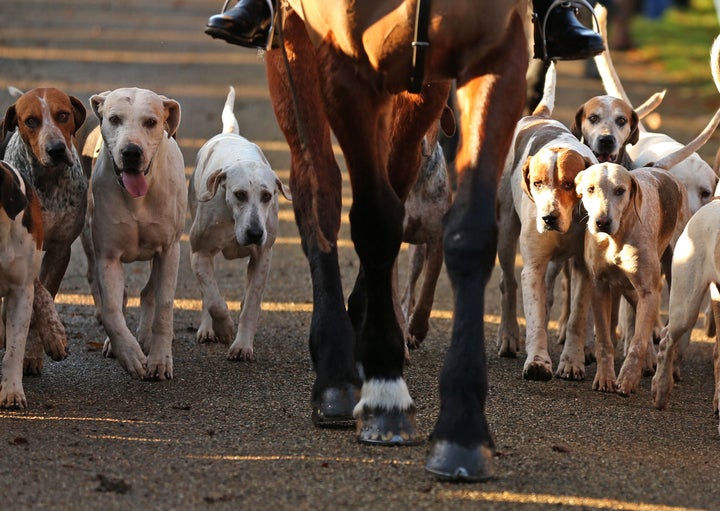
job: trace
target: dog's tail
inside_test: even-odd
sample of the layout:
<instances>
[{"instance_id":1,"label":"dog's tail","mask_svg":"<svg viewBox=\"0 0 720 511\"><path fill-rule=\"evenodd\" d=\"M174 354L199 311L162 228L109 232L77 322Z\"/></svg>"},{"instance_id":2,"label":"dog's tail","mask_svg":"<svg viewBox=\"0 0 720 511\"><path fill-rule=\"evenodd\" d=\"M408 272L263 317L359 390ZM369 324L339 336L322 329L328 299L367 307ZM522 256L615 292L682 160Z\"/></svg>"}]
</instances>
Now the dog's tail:
<instances>
[{"instance_id":1,"label":"dog's tail","mask_svg":"<svg viewBox=\"0 0 720 511\"><path fill-rule=\"evenodd\" d=\"M235 91L234 87L230 86L229 90L223 109L221 118L223 125L222 133L230 133L239 134L239 126L234 113Z\"/></svg>"},{"instance_id":2,"label":"dog's tail","mask_svg":"<svg viewBox=\"0 0 720 511\"><path fill-rule=\"evenodd\" d=\"M555 96L557 75L554 62L551 62L546 72L544 84L543 95L540 101L532 113L533 116L537 116L549 118L551 117L554 109Z\"/></svg>"},{"instance_id":3,"label":"dog's tail","mask_svg":"<svg viewBox=\"0 0 720 511\"><path fill-rule=\"evenodd\" d=\"M17 99L21 97L24 93L23 91L16 87L11 85L10 84L7 88L9 94L15 99Z\"/></svg>"},{"instance_id":4,"label":"dog's tail","mask_svg":"<svg viewBox=\"0 0 720 511\"><path fill-rule=\"evenodd\" d=\"M601 78L603 86L607 94L619 98L632 105L617 74L611 59L608 46L606 43L606 50L595 56L594 60ZM597 18L599 31L604 41L607 42L607 9L599 3L594 7L595 17Z\"/></svg>"},{"instance_id":5,"label":"dog's tail","mask_svg":"<svg viewBox=\"0 0 720 511\"><path fill-rule=\"evenodd\" d=\"M710 64L713 80L719 92L720 92L720 34L715 39L711 48L710 59Z\"/></svg>"},{"instance_id":6,"label":"dog's tail","mask_svg":"<svg viewBox=\"0 0 720 511\"><path fill-rule=\"evenodd\" d=\"M711 120L700 134L692 141L684 147L673 153L657 161L654 166L666 169L671 168L694 152L700 149L709 139L715 131L720 123L720 109L718 109ZM720 34L715 39L711 48L710 57L710 67L714 82L720 93Z\"/></svg>"},{"instance_id":7,"label":"dog's tail","mask_svg":"<svg viewBox=\"0 0 720 511\"><path fill-rule=\"evenodd\" d=\"M609 46L607 43L607 10L602 4L598 3L595 7L594 11L600 33L605 42L606 50L594 57L594 61L597 67L605 90L608 95L621 99L632 107L632 104L618 76L613 64L610 54ZM666 91L662 91L654 94L635 110L640 120L655 110L663 101ZM641 122L639 126L640 131L645 131Z\"/></svg>"}]
</instances>

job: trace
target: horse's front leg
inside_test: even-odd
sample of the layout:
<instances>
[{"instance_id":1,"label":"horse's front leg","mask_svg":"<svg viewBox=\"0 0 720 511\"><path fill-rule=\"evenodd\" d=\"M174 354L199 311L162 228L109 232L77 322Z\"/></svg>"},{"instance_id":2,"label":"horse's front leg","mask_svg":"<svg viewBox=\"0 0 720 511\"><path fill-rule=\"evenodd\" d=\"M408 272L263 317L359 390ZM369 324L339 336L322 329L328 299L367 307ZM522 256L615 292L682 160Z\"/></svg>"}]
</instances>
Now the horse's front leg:
<instances>
[{"instance_id":1,"label":"horse's front leg","mask_svg":"<svg viewBox=\"0 0 720 511\"><path fill-rule=\"evenodd\" d=\"M368 83L360 83L349 58L333 52L332 47L321 47L318 52L323 69L332 69L333 77L323 82L324 98L329 121L345 155L352 186L353 202L350 212L351 235L361 264L364 296L359 327L356 352L363 369L364 379L360 401L355 408L359 442L389 445L420 443L423 439L415 424L415 406L403 377L404 351L404 337L395 314L393 302L393 267L402 241L403 202L396 192L388 172L391 141L390 131L393 108L392 96L377 91Z\"/></svg>"},{"instance_id":2,"label":"horse's front leg","mask_svg":"<svg viewBox=\"0 0 720 511\"><path fill-rule=\"evenodd\" d=\"M316 68L311 64L316 57L301 20L294 14L290 14L284 23L284 34L294 86L291 90L281 50L268 51L266 58L269 88L277 120L291 150L290 184L293 196L293 206L304 252L309 262L313 293L313 309L309 336L310 352L316 376L311 397L313 422L319 426L334 426L354 425L353 409L358 399L361 382L355 365L354 354L355 339L351 323L347 313L339 268L337 239L340 226L342 177L333 153L329 125L323 111L319 90L319 78Z\"/></svg>"},{"instance_id":3,"label":"horse's front leg","mask_svg":"<svg viewBox=\"0 0 720 511\"><path fill-rule=\"evenodd\" d=\"M454 480L478 481L487 479L493 475L491 463L493 443L485 415L485 403L488 389L483 317L485 288L493 268L496 251L497 228L495 218L495 203L497 183L512 136L515 124L523 109L527 57L525 39L516 35L522 33L521 20L516 17L509 27L504 41L488 59L469 68L467 74L458 78L458 103L461 114L461 144L456 163L458 170L457 194L453 205L445 218L444 237L445 262L454 293L454 320L451 345L448 351L440 379L440 413L431 437L432 443L425 469L438 477Z\"/></svg>"}]
</instances>

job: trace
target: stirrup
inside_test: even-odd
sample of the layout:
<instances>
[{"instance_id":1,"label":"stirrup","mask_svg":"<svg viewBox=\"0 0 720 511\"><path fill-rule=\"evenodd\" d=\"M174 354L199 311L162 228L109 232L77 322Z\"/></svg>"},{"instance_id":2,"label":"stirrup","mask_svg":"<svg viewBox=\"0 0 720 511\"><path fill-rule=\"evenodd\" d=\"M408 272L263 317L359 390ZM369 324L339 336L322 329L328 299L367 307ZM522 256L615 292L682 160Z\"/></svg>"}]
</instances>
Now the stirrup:
<instances>
[{"instance_id":1,"label":"stirrup","mask_svg":"<svg viewBox=\"0 0 720 511\"><path fill-rule=\"evenodd\" d=\"M586 0L554 0L547 9L544 17L542 21L542 25L539 27L540 31L540 37L542 44L542 54L544 62L549 60L547 48L546 28L549 17L553 9L564 4L569 4L568 7L573 6L577 13L578 6L585 7L591 14L593 18L595 32L599 34L599 24L592 5ZM533 11L533 24L536 25L539 17L537 13Z\"/></svg>"}]
</instances>

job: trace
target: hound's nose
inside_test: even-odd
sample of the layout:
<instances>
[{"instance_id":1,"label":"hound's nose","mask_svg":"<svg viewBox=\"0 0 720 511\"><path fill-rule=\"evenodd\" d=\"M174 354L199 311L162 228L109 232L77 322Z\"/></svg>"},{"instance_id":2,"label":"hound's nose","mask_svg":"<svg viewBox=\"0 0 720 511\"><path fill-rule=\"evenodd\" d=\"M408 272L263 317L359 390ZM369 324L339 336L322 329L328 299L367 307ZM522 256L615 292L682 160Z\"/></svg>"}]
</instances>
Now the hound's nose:
<instances>
[{"instance_id":1,"label":"hound's nose","mask_svg":"<svg viewBox=\"0 0 720 511\"><path fill-rule=\"evenodd\" d=\"M611 218L607 216L603 215L603 216L597 218L595 223L599 232L609 232L612 222Z\"/></svg>"},{"instance_id":2,"label":"hound's nose","mask_svg":"<svg viewBox=\"0 0 720 511\"><path fill-rule=\"evenodd\" d=\"M264 233L262 229L254 227L251 227L246 230L246 239L248 244L261 245L262 239Z\"/></svg>"},{"instance_id":3,"label":"hound's nose","mask_svg":"<svg viewBox=\"0 0 720 511\"><path fill-rule=\"evenodd\" d=\"M558 218L557 215L553 214L549 214L544 216L543 215L542 219L547 229L556 229L557 227Z\"/></svg>"},{"instance_id":4,"label":"hound's nose","mask_svg":"<svg viewBox=\"0 0 720 511\"><path fill-rule=\"evenodd\" d=\"M138 166L141 160L142 154L142 148L135 144L132 143L128 144L122 149L121 154L124 166L133 168Z\"/></svg>"},{"instance_id":5,"label":"hound's nose","mask_svg":"<svg viewBox=\"0 0 720 511\"><path fill-rule=\"evenodd\" d=\"M614 136L610 135L603 135L598 138L598 149L602 152L609 152L615 148L615 140Z\"/></svg>"},{"instance_id":6,"label":"hound's nose","mask_svg":"<svg viewBox=\"0 0 720 511\"><path fill-rule=\"evenodd\" d=\"M45 149L48 156L55 162L62 161L66 159L66 146L62 141L59 141L48 144Z\"/></svg>"}]
</instances>

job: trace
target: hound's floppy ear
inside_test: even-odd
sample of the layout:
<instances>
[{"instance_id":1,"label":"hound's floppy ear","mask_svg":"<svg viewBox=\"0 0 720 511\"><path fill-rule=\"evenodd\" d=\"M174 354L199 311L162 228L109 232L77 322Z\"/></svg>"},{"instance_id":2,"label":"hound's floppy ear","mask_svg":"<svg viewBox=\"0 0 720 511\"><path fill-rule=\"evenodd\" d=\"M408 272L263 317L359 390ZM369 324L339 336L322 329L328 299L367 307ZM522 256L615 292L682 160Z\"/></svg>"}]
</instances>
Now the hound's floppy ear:
<instances>
[{"instance_id":1,"label":"hound's floppy ear","mask_svg":"<svg viewBox=\"0 0 720 511\"><path fill-rule=\"evenodd\" d=\"M284 185L279 178L276 177L276 183L277 187L280 192L287 200L292 201L292 196L289 187Z\"/></svg>"},{"instance_id":2,"label":"hound's floppy ear","mask_svg":"<svg viewBox=\"0 0 720 511\"><path fill-rule=\"evenodd\" d=\"M6 139L6 135L10 132L14 131L17 127L17 114L15 104L12 104L6 111L2 131L2 140Z\"/></svg>"},{"instance_id":3,"label":"hound's floppy ear","mask_svg":"<svg viewBox=\"0 0 720 511\"><path fill-rule=\"evenodd\" d=\"M642 218L640 214L641 207L642 201L642 192L640 187L636 178L631 175L631 183L630 198L631 202L640 222L642 223Z\"/></svg>"},{"instance_id":4,"label":"hound's floppy ear","mask_svg":"<svg viewBox=\"0 0 720 511\"><path fill-rule=\"evenodd\" d=\"M70 101L73 109L73 114L75 126L74 129L75 134L83 124L86 118L87 113L86 109L83 104L80 100L73 96L69 96Z\"/></svg>"},{"instance_id":5,"label":"hound's floppy ear","mask_svg":"<svg viewBox=\"0 0 720 511\"><path fill-rule=\"evenodd\" d=\"M96 95L91 96L90 100L90 104L93 111L99 120L103 120L103 108L105 100L111 92L108 90Z\"/></svg>"},{"instance_id":6,"label":"hound's floppy ear","mask_svg":"<svg viewBox=\"0 0 720 511\"><path fill-rule=\"evenodd\" d=\"M17 215L24 210L28 202L27 198L23 192L16 174L9 167L4 161L0 165L0 201L5 212L10 219L14 220Z\"/></svg>"},{"instance_id":7,"label":"hound's floppy ear","mask_svg":"<svg viewBox=\"0 0 720 511\"><path fill-rule=\"evenodd\" d=\"M522 174L521 185L523 191L530 199L530 200L534 202L534 199L531 193L530 188L529 178L530 164L532 157L533 156L529 156L523 165L521 170Z\"/></svg>"},{"instance_id":8,"label":"hound's floppy ear","mask_svg":"<svg viewBox=\"0 0 720 511\"><path fill-rule=\"evenodd\" d=\"M180 123L181 113L179 104L177 101L161 96L165 111L165 116L164 127L168 134L168 138L173 137L177 131Z\"/></svg>"},{"instance_id":9,"label":"hound's floppy ear","mask_svg":"<svg viewBox=\"0 0 720 511\"><path fill-rule=\"evenodd\" d=\"M206 202L210 200L215 196L220 185L225 182L227 176L222 168L214 171L208 176L206 183L207 190L197 199L201 202Z\"/></svg>"},{"instance_id":10,"label":"hound's floppy ear","mask_svg":"<svg viewBox=\"0 0 720 511\"><path fill-rule=\"evenodd\" d=\"M629 135L624 144L631 144L633 145L637 143L639 139L639 123L640 123L638 115L635 110L633 110L631 116L630 122L631 126L631 131Z\"/></svg>"},{"instance_id":11,"label":"hound's floppy ear","mask_svg":"<svg viewBox=\"0 0 720 511\"><path fill-rule=\"evenodd\" d=\"M577 139L582 141L583 136L582 135L582 123L584 116L584 105L578 109L576 113L570 130Z\"/></svg>"},{"instance_id":12,"label":"hound's floppy ear","mask_svg":"<svg viewBox=\"0 0 720 511\"><path fill-rule=\"evenodd\" d=\"M583 178L584 172L585 171L579 171L575 178L576 194L578 197L582 197L581 183Z\"/></svg>"}]
</instances>

